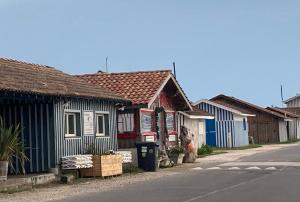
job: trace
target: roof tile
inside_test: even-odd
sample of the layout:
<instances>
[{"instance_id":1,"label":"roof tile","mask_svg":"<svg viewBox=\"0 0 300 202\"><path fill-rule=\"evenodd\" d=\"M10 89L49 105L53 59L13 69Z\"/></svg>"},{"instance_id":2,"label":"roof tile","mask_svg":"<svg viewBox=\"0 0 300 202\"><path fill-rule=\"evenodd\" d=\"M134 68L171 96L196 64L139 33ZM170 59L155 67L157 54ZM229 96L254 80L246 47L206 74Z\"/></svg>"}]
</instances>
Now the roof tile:
<instances>
[{"instance_id":1,"label":"roof tile","mask_svg":"<svg viewBox=\"0 0 300 202\"><path fill-rule=\"evenodd\" d=\"M101 72L94 74L78 75L78 77L89 82L90 83L98 85L110 90L116 93L120 96L124 96L126 98L131 100L135 104L146 104L153 98L155 94L164 82L170 75L172 73L171 70L161 70L157 71L144 71L136 72L114 73L105 73Z\"/></svg>"}]
</instances>

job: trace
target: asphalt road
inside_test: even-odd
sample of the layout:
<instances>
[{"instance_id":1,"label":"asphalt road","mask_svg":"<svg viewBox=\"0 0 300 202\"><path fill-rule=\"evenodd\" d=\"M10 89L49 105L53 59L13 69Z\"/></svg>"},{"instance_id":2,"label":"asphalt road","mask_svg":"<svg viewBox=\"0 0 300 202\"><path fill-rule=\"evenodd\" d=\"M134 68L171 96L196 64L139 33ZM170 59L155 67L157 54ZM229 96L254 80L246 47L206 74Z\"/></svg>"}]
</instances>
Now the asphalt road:
<instances>
[{"instance_id":1,"label":"asphalt road","mask_svg":"<svg viewBox=\"0 0 300 202\"><path fill-rule=\"evenodd\" d=\"M283 149L254 155L241 159L241 162L230 162L225 164L215 165L205 168L196 167L194 168L189 168L188 172L180 173L176 175L161 178L156 180L133 184L129 184L125 187L117 190L80 196L80 197L66 199L65 201L76 202L87 201L134 202L195 202L219 202L217 201L227 202L300 202L300 145L294 146Z\"/></svg>"}]
</instances>

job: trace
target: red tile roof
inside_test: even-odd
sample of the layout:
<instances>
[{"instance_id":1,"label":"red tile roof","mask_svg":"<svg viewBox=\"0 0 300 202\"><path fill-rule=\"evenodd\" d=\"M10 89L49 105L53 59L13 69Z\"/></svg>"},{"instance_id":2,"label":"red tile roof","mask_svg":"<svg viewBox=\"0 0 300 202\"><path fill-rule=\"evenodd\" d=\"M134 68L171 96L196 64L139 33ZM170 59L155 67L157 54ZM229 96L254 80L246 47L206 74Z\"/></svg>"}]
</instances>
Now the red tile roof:
<instances>
[{"instance_id":1,"label":"red tile roof","mask_svg":"<svg viewBox=\"0 0 300 202\"><path fill-rule=\"evenodd\" d=\"M135 104L148 104L155 95L166 80L168 78L172 75L172 70L159 70L157 71L143 71L135 72L113 73L105 73L101 72L94 74L79 75L77 76L87 81L92 84L100 86L110 90L118 94L119 95L131 100Z\"/></svg>"},{"instance_id":2,"label":"red tile roof","mask_svg":"<svg viewBox=\"0 0 300 202\"><path fill-rule=\"evenodd\" d=\"M33 64L10 59L0 58L0 92L4 91L26 93L49 95L77 97L84 97L99 98L119 100L126 100L126 99L110 91L100 87L96 87L80 79L62 72L52 67L44 65Z\"/></svg>"}]
</instances>

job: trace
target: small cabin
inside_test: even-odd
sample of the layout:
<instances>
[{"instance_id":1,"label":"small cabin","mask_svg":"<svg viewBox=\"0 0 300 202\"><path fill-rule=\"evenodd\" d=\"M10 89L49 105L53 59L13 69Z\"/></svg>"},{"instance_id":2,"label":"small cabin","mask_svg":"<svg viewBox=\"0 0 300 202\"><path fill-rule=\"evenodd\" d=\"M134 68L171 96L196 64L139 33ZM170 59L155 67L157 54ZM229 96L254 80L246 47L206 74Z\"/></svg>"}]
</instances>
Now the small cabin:
<instances>
[{"instance_id":1,"label":"small cabin","mask_svg":"<svg viewBox=\"0 0 300 202\"><path fill-rule=\"evenodd\" d=\"M287 140L293 140L300 139L300 116L295 113L291 112L286 109L275 107L267 107L267 109L273 111L282 115L285 116L285 127L283 126L282 130L285 130L287 134Z\"/></svg>"},{"instance_id":2,"label":"small cabin","mask_svg":"<svg viewBox=\"0 0 300 202\"><path fill-rule=\"evenodd\" d=\"M211 101L203 99L195 103L194 102L194 106L202 110L214 115L214 121L207 121L206 141L206 145L207 144L214 147L227 148L247 146L249 144L248 133L249 132L248 117L254 116L254 115L246 112L237 110L221 104Z\"/></svg>"},{"instance_id":3,"label":"small cabin","mask_svg":"<svg viewBox=\"0 0 300 202\"><path fill-rule=\"evenodd\" d=\"M48 172L49 169L59 167L62 157L71 155L84 154L92 144L98 153L103 153L109 150L117 150L117 110L119 105L124 105L130 102L126 99L100 87L96 87L86 82L48 66L28 63L9 59L0 58L0 115L3 119L6 127L19 125L23 128L20 138L25 148L26 156L30 159L24 165L26 173L33 173ZM22 163L16 160L15 167L17 172L21 171Z\"/></svg>"},{"instance_id":4,"label":"small cabin","mask_svg":"<svg viewBox=\"0 0 300 202\"><path fill-rule=\"evenodd\" d=\"M157 142L162 150L163 149L178 145L180 132L178 132L183 123L179 122L179 119L184 115L191 116L187 114L194 110L183 90L170 70L159 70L157 71L125 72L121 73L107 73L99 72L95 74L90 74L78 76L82 79L96 86L100 86L112 91L128 99L132 102L132 106L125 106L118 110L118 143L120 149L131 148L135 148L135 143L140 142ZM207 118L211 118L211 115L206 114L199 114L202 115L196 118L203 121ZM191 132L194 129L188 128ZM197 131L195 135L199 135Z\"/></svg>"},{"instance_id":5,"label":"small cabin","mask_svg":"<svg viewBox=\"0 0 300 202\"><path fill-rule=\"evenodd\" d=\"M219 104L231 107L235 109L244 111L255 116L248 117L249 131L249 136L251 140L253 139L255 144L260 144L275 143L284 142L288 139L287 135L286 126L286 122L289 121L285 116L281 114L264 108L256 105L234 97L223 95L219 95L209 100Z\"/></svg>"}]
</instances>

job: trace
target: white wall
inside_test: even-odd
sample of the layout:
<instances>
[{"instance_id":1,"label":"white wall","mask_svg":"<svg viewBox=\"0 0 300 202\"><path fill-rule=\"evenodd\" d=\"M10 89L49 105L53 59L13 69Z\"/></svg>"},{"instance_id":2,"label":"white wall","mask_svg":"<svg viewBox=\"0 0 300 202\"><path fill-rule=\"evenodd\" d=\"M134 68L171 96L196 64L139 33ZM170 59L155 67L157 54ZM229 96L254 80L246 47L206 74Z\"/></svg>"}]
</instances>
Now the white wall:
<instances>
[{"instance_id":1,"label":"white wall","mask_svg":"<svg viewBox=\"0 0 300 202\"><path fill-rule=\"evenodd\" d=\"M235 135L234 139L234 143L235 147L237 147L248 146L249 144L249 136L248 138L249 128L248 121L246 117L240 116L235 115L234 118L234 128L235 132L234 135ZM243 120L245 119L246 124L246 128L244 128L244 124Z\"/></svg>"},{"instance_id":2,"label":"white wall","mask_svg":"<svg viewBox=\"0 0 300 202\"><path fill-rule=\"evenodd\" d=\"M177 124L178 132L178 136L180 136L180 130L181 126L185 126L188 130L189 134L193 135L193 141L196 149L197 148L201 147L202 144L206 144L205 120L203 119L190 119L187 117L182 115L178 115L177 118ZM202 131L198 130L200 129L200 124L204 125Z\"/></svg>"},{"instance_id":3,"label":"white wall","mask_svg":"<svg viewBox=\"0 0 300 202\"><path fill-rule=\"evenodd\" d=\"M287 135L287 131L286 122L284 121L279 121L279 134L280 142L284 142L288 140Z\"/></svg>"}]
</instances>

